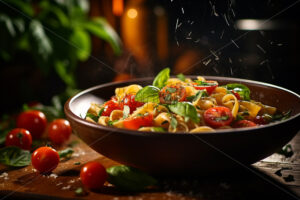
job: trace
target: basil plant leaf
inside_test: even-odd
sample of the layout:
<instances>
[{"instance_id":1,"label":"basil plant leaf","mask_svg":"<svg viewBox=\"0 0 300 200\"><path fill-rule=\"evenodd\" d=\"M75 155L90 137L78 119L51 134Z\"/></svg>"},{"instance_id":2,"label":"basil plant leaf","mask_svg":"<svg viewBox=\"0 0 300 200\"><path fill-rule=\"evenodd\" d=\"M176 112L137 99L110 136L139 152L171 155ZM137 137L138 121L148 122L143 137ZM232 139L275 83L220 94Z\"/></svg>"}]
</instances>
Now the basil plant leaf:
<instances>
[{"instance_id":1,"label":"basil plant leaf","mask_svg":"<svg viewBox=\"0 0 300 200\"><path fill-rule=\"evenodd\" d=\"M147 86L138 91L138 92L135 97L135 101L142 102L148 103L146 102L160 103L159 97L159 93L160 89L154 86Z\"/></svg>"},{"instance_id":2,"label":"basil plant leaf","mask_svg":"<svg viewBox=\"0 0 300 200\"><path fill-rule=\"evenodd\" d=\"M31 160L31 156L30 151L21 149L21 148L13 146L8 146L1 149L0 150L0 163L9 166L16 167L20 167L27 166L30 164Z\"/></svg>"},{"instance_id":3,"label":"basil plant leaf","mask_svg":"<svg viewBox=\"0 0 300 200\"><path fill-rule=\"evenodd\" d=\"M123 165L119 165L121 166L115 166L111 167L106 170L108 174L108 182L121 189L127 191L140 191L145 190L148 186L152 186L157 184L157 180L155 179L151 176L135 168Z\"/></svg>"},{"instance_id":4,"label":"basil plant leaf","mask_svg":"<svg viewBox=\"0 0 300 200\"><path fill-rule=\"evenodd\" d=\"M200 119L198 116L198 114L195 107L189 102L177 102L177 103L169 105L168 106L171 111L176 114L180 115L184 117L188 117L189 118L196 123L199 123Z\"/></svg>"},{"instance_id":5,"label":"basil plant leaf","mask_svg":"<svg viewBox=\"0 0 300 200\"><path fill-rule=\"evenodd\" d=\"M246 86L242 84L236 83L233 83L225 85L225 89L226 88L229 90L233 90L233 91L238 93L241 97L244 100L249 101L250 99L250 89Z\"/></svg>"},{"instance_id":6,"label":"basil plant leaf","mask_svg":"<svg viewBox=\"0 0 300 200\"><path fill-rule=\"evenodd\" d=\"M166 68L164 69L158 73L158 74L155 78L152 85L161 89L162 88L165 86L170 76L170 68Z\"/></svg>"}]
</instances>

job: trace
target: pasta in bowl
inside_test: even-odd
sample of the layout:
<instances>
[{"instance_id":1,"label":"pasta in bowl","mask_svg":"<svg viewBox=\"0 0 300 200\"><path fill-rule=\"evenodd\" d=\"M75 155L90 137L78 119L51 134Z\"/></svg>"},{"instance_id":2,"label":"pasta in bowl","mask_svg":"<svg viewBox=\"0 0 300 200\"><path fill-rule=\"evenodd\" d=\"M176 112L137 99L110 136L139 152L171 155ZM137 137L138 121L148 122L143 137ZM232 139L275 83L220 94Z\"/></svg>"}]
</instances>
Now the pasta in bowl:
<instances>
[{"instance_id":1,"label":"pasta in bowl","mask_svg":"<svg viewBox=\"0 0 300 200\"><path fill-rule=\"evenodd\" d=\"M192 85L196 90L191 87L185 87L185 99L170 94L181 94L183 90L177 90L177 83L172 83L177 92L169 88L167 92L160 95L166 85L157 87L156 83L163 82L151 77L122 82L102 84L85 90L70 98L65 104L65 114L70 123L75 134L94 150L107 157L120 163L139 168L151 173L167 175L194 174L204 174L231 169L240 165L236 163L251 164L272 154L288 143L299 130L300 116L300 95L284 88L265 83L243 79L212 76L204 76L205 81L213 81L219 84L212 92L209 88L204 88L208 96L204 96L203 89L194 87L205 87L201 85ZM204 113L211 108L226 107L234 114L235 98L231 96L224 97L229 94L233 94L238 99L239 107L235 119L232 115L232 120L229 125L223 125L218 127L212 126L204 120ZM138 117L150 118L150 125L136 126L134 122L130 128L125 128L119 121L134 118L141 119ZM256 127L234 128L233 125L238 121L255 119ZM152 91L153 87L146 86L153 86L158 88L152 93L148 91L146 94L151 94L141 101L135 101L137 96L142 94L146 89ZM104 105L119 105L125 97L127 100L123 102L123 109L102 109ZM227 85L234 83L244 85L251 91L250 95L241 88L235 89ZM169 77L166 81L174 81L190 79L194 82L199 79L195 76L188 76L183 79ZM254 108L248 109L248 115L244 110L254 104L261 107L258 112ZM177 99L179 104L189 104L179 109L173 99ZM205 109L199 109L193 105L197 103ZM226 116L221 115L220 121L226 121ZM195 107L197 119L194 111L190 112L191 106ZM196 128L195 123L203 130L192 130ZM171 128L177 121L176 130ZM132 95L126 98L127 90ZM193 100L197 100L201 95L201 103ZM250 100L243 99L248 96L250 96ZM133 89L125 88L134 85ZM258 114L254 118L254 110ZM240 100L235 93L240 94ZM100 119L99 112L104 117ZM186 111L189 115L183 116ZM160 103L163 99L167 102ZM240 114L243 118L239 119Z\"/></svg>"},{"instance_id":2,"label":"pasta in bowl","mask_svg":"<svg viewBox=\"0 0 300 200\"><path fill-rule=\"evenodd\" d=\"M264 104L250 98L251 91L246 85L239 83L232 83L221 85L216 81L208 80L201 76L197 76L194 80L190 78L185 78L184 75L180 75L176 78L170 78L170 71L167 67L157 75L152 84L143 87L137 84L132 84L124 87L116 88L114 96L109 100L102 104L92 103L85 116L86 120L106 126L140 131L157 132L172 132L170 133L183 132L195 133L204 132L214 132L219 129L242 128L255 127L267 124L280 120L288 118L291 111L284 113L279 111L276 107Z\"/></svg>"}]
</instances>

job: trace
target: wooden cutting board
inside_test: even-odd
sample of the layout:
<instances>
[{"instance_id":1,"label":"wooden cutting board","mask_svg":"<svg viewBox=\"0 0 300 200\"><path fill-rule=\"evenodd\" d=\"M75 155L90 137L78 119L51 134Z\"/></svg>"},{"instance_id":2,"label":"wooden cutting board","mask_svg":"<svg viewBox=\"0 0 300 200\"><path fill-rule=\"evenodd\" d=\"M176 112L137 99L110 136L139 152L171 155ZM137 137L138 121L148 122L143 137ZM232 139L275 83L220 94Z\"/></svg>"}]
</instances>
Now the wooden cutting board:
<instances>
[{"instance_id":1,"label":"wooden cutting board","mask_svg":"<svg viewBox=\"0 0 300 200\"><path fill-rule=\"evenodd\" d=\"M81 196L76 196L75 191L78 187L83 187L79 177L79 172L81 168L87 161L98 160L106 167L108 167L119 164L95 152L86 145L75 136L72 136L72 141L80 141L73 147L74 151L71 159L61 162L51 175L42 175L37 172L30 166L18 169L10 169L0 164L0 199L66 199L101 199L120 200L124 199L129 200L136 199L140 200L155 199L178 199L182 200L197 199L250 199L258 196L270 199L295 199L300 192L300 170L299 155L296 151L296 162L263 161L255 164L255 166L248 166L251 170L243 168L240 170L224 174L212 175L205 177L173 178L175 177L163 178L159 178L160 186L156 189L152 189L144 192L136 193L128 193L120 191L116 188L108 183L101 189L96 191L92 191L85 189L87 195ZM273 173L282 167L290 167L288 172L292 174L295 180L288 183ZM299 133L292 143L294 147L297 144L298 149L300 138ZM281 172L286 176L286 171Z\"/></svg>"}]
</instances>

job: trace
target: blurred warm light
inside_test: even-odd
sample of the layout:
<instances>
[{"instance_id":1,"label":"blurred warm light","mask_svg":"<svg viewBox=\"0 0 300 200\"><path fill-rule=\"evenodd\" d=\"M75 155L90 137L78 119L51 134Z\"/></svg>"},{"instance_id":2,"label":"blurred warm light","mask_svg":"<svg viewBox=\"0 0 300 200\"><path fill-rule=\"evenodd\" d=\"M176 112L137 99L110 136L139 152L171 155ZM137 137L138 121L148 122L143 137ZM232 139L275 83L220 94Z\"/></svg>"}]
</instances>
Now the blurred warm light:
<instances>
[{"instance_id":1,"label":"blurred warm light","mask_svg":"<svg viewBox=\"0 0 300 200\"><path fill-rule=\"evenodd\" d=\"M119 74L118 74L114 77L113 82L116 82L129 80L135 77L131 75L126 73L121 73Z\"/></svg>"},{"instance_id":2,"label":"blurred warm light","mask_svg":"<svg viewBox=\"0 0 300 200\"><path fill-rule=\"evenodd\" d=\"M274 28L276 24L273 22L269 20L263 20L265 19L260 20L256 19L240 19L242 20L237 20L236 25L236 27L240 30L267 30L274 29Z\"/></svg>"},{"instance_id":3,"label":"blurred warm light","mask_svg":"<svg viewBox=\"0 0 300 200\"><path fill-rule=\"evenodd\" d=\"M125 0L113 0L112 4L113 14L117 16L121 16L123 13L124 7L124 3L123 1Z\"/></svg>"},{"instance_id":4,"label":"blurred warm light","mask_svg":"<svg viewBox=\"0 0 300 200\"><path fill-rule=\"evenodd\" d=\"M132 19L136 18L138 14L137 10L133 8L129 9L127 12L127 16Z\"/></svg>"},{"instance_id":5,"label":"blurred warm light","mask_svg":"<svg viewBox=\"0 0 300 200\"><path fill-rule=\"evenodd\" d=\"M164 8L160 6L156 6L154 9L154 13L156 16L156 24L157 28L156 32L157 44L157 53L160 59L163 60L167 59L168 55L168 24L166 14Z\"/></svg>"}]
</instances>

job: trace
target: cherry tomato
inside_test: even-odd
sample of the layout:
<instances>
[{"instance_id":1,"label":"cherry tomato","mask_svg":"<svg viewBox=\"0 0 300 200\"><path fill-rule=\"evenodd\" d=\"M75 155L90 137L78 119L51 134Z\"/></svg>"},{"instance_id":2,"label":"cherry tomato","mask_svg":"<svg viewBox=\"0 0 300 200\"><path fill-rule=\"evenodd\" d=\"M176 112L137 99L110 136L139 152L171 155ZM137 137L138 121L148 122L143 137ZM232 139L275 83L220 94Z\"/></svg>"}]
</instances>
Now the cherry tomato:
<instances>
[{"instance_id":1,"label":"cherry tomato","mask_svg":"<svg viewBox=\"0 0 300 200\"><path fill-rule=\"evenodd\" d=\"M59 160L60 159L59 156L58 152L54 149L50 147L40 147L34 151L31 158L31 162L34 168L40 172L43 173L48 173L52 171L58 166Z\"/></svg>"},{"instance_id":2,"label":"cherry tomato","mask_svg":"<svg viewBox=\"0 0 300 200\"><path fill-rule=\"evenodd\" d=\"M120 103L120 107L122 111L125 105L129 106L130 110L130 114L131 113L136 110L136 108L141 106L145 104L144 103L136 101L135 100L135 95L131 94L127 94L124 98Z\"/></svg>"},{"instance_id":3,"label":"cherry tomato","mask_svg":"<svg viewBox=\"0 0 300 200\"><path fill-rule=\"evenodd\" d=\"M209 95L213 92L218 85L219 84L215 81L204 81L206 82L202 82L200 85L197 83L193 83L195 88L195 89L200 90L206 90Z\"/></svg>"},{"instance_id":4,"label":"cherry tomato","mask_svg":"<svg viewBox=\"0 0 300 200\"><path fill-rule=\"evenodd\" d=\"M123 122L124 127L128 129L135 130L136 130L142 127L153 126L153 115L151 114L149 114L145 116L136 117L129 119L125 119Z\"/></svg>"},{"instance_id":5,"label":"cherry tomato","mask_svg":"<svg viewBox=\"0 0 300 200\"><path fill-rule=\"evenodd\" d=\"M180 85L171 85L169 86L165 86L164 89L163 87L159 93L160 102L163 104L167 104L171 103L175 101L179 101L180 102L185 100L186 98L186 91L184 87Z\"/></svg>"},{"instance_id":6,"label":"cherry tomato","mask_svg":"<svg viewBox=\"0 0 300 200\"><path fill-rule=\"evenodd\" d=\"M49 124L48 129L48 134L51 141L52 142L56 144L60 145L67 141L69 139L72 132L72 129L68 120L62 119L56 119Z\"/></svg>"},{"instance_id":7,"label":"cherry tomato","mask_svg":"<svg viewBox=\"0 0 300 200\"><path fill-rule=\"evenodd\" d=\"M219 127L228 125L232 122L233 118L232 114L229 108L221 106L216 106L218 107L214 107L207 109L204 113L204 119L205 123L214 128L218 128Z\"/></svg>"},{"instance_id":8,"label":"cherry tomato","mask_svg":"<svg viewBox=\"0 0 300 200\"><path fill-rule=\"evenodd\" d=\"M117 110L121 109L118 103L113 99L108 101L104 104L104 110L101 114L101 116L109 116L113 110Z\"/></svg>"},{"instance_id":9,"label":"cherry tomato","mask_svg":"<svg viewBox=\"0 0 300 200\"><path fill-rule=\"evenodd\" d=\"M17 121L17 127L19 128L23 128L29 131L34 139L37 139L41 137L43 133L46 128L47 124L47 120L45 114L40 111L36 110L31 110L23 112L18 116Z\"/></svg>"},{"instance_id":10,"label":"cherry tomato","mask_svg":"<svg viewBox=\"0 0 300 200\"><path fill-rule=\"evenodd\" d=\"M97 189L101 188L104 184L108 176L106 170L104 166L98 162L94 161L93 161L84 165L80 172L80 178L83 184L87 187L91 189Z\"/></svg>"},{"instance_id":11,"label":"cherry tomato","mask_svg":"<svg viewBox=\"0 0 300 200\"><path fill-rule=\"evenodd\" d=\"M232 126L234 128L239 128L248 127L252 127L257 126L257 124L251 121L247 120L238 120L240 121L236 121Z\"/></svg>"},{"instance_id":12,"label":"cherry tomato","mask_svg":"<svg viewBox=\"0 0 300 200\"><path fill-rule=\"evenodd\" d=\"M231 90L232 94L236 96L235 97L238 99L236 100L240 100L241 98L239 94L240 93L234 92L236 91Z\"/></svg>"},{"instance_id":13,"label":"cherry tomato","mask_svg":"<svg viewBox=\"0 0 300 200\"><path fill-rule=\"evenodd\" d=\"M26 150L30 150L32 143L32 137L29 131L25 129L21 128L16 128L12 130L7 134L5 144L7 146L16 146Z\"/></svg>"}]
</instances>

